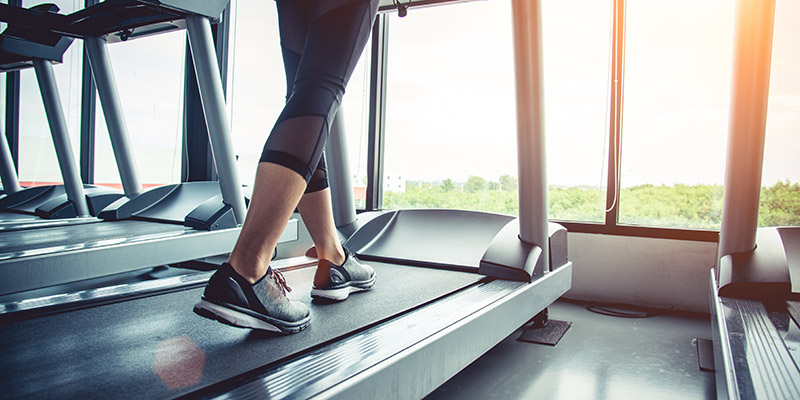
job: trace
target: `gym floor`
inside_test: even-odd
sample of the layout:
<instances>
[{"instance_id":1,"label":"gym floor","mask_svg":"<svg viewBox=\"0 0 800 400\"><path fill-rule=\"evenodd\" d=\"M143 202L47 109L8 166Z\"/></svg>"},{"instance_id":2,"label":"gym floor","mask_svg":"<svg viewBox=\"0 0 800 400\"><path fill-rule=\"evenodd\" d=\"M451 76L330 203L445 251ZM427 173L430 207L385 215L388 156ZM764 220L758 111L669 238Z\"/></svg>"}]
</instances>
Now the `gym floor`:
<instances>
[{"instance_id":1,"label":"gym floor","mask_svg":"<svg viewBox=\"0 0 800 400\"><path fill-rule=\"evenodd\" d=\"M428 396L427 400L464 399L628 399L635 398L658 399L716 399L714 373L699 370L695 339L711 339L710 320L698 316L667 313L653 315L646 318L623 318L604 315L588 311L586 305L560 300L549 308L549 318L573 323L556 346L552 346L518 341L523 329L518 330Z\"/></svg>"}]
</instances>

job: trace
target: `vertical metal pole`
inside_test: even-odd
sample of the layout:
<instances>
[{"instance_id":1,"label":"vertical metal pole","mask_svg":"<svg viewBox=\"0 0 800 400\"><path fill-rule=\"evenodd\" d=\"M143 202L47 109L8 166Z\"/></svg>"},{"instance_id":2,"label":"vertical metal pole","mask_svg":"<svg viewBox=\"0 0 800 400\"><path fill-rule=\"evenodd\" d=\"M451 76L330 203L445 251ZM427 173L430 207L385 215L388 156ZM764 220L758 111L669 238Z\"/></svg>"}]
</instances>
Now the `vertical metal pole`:
<instances>
[{"instance_id":1,"label":"vertical metal pole","mask_svg":"<svg viewBox=\"0 0 800 400\"><path fill-rule=\"evenodd\" d=\"M84 183L90 184L94 183L95 147L95 143L96 133L95 129L96 117L96 86L93 80L91 66L86 46L84 44L83 51L81 98L80 152L80 164L81 178Z\"/></svg>"},{"instance_id":2,"label":"vertical metal pole","mask_svg":"<svg viewBox=\"0 0 800 400\"><path fill-rule=\"evenodd\" d=\"M349 225L356 221L356 215L352 184L351 180L342 108L340 107L332 123L325 151L328 168L328 175L331 193L334 221L337 227Z\"/></svg>"},{"instance_id":3,"label":"vertical metal pole","mask_svg":"<svg viewBox=\"0 0 800 400\"><path fill-rule=\"evenodd\" d=\"M81 102L80 141L80 172L83 183L88 184L94 184L95 172L96 114L96 86L92 75L92 71L87 49L85 45L83 46L82 69ZM87 7L97 4L99 0L85 0L83 4Z\"/></svg>"},{"instance_id":4,"label":"vertical metal pole","mask_svg":"<svg viewBox=\"0 0 800 400\"><path fill-rule=\"evenodd\" d=\"M19 159L19 133L20 97L20 71L6 72L6 117L5 132L12 161L16 171L18 171Z\"/></svg>"},{"instance_id":5,"label":"vertical metal pole","mask_svg":"<svg viewBox=\"0 0 800 400\"><path fill-rule=\"evenodd\" d=\"M77 215L83 217L89 216L89 210L71 145L53 72L51 61L34 58L33 63L49 124L68 199L73 202Z\"/></svg>"},{"instance_id":6,"label":"vertical metal pole","mask_svg":"<svg viewBox=\"0 0 800 400\"><path fill-rule=\"evenodd\" d=\"M224 202L232 207L237 221L240 225L244 221L246 210L230 135L230 124L228 120L219 70L213 45L210 23L207 18L194 15L188 15L186 20L193 60L195 67L200 95L204 111L213 153L219 177L219 181Z\"/></svg>"},{"instance_id":7,"label":"vertical metal pole","mask_svg":"<svg viewBox=\"0 0 800 400\"><path fill-rule=\"evenodd\" d=\"M111 64L108 54L105 40L97 37L85 37L84 43L90 62L109 133L125 195L132 196L140 193L142 189L129 139L129 135L117 89Z\"/></svg>"},{"instance_id":8,"label":"vertical metal pole","mask_svg":"<svg viewBox=\"0 0 800 400\"><path fill-rule=\"evenodd\" d=\"M367 184L366 202L365 206L366 210L377 210L382 208L383 180L383 161L385 137L386 83L386 79L388 59L388 19L387 14L379 14L373 26L372 39L372 56L370 85L368 135Z\"/></svg>"},{"instance_id":9,"label":"vertical metal pole","mask_svg":"<svg viewBox=\"0 0 800 400\"><path fill-rule=\"evenodd\" d=\"M520 240L540 246L543 251L543 260L549 260L548 231L547 170L546 172L543 96L543 84L541 70L541 49L540 4L539 0L512 0L514 35L517 103L519 192Z\"/></svg>"},{"instance_id":10,"label":"vertical metal pole","mask_svg":"<svg viewBox=\"0 0 800 400\"><path fill-rule=\"evenodd\" d=\"M20 84L21 76L20 71L11 71L6 73L6 136L15 170L18 172L19 162L19 127L20 105ZM6 3L11 6L22 7L22 0L10 0Z\"/></svg>"},{"instance_id":11,"label":"vertical metal pole","mask_svg":"<svg viewBox=\"0 0 800 400\"><path fill-rule=\"evenodd\" d=\"M775 8L775 0L738 0L734 38L734 48L728 142L721 228L718 257L753 250L755 246L764 148Z\"/></svg>"},{"instance_id":12,"label":"vertical metal pole","mask_svg":"<svg viewBox=\"0 0 800 400\"><path fill-rule=\"evenodd\" d=\"M5 135L0 132L0 177L2 180L4 192L8 194L14 193L21 190L18 180L11 153L9 149L7 140Z\"/></svg>"},{"instance_id":13,"label":"vertical metal pole","mask_svg":"<svg viewBox=\"0 0 800 400\"><path fill-rule=\"evenodd\" d=\"M626 0L614 0L613 5L613 16L611 52L612 64L609 73L610 77L609 122L608 128L609 138L609 150L606 198L605 221L606 228L615 228L619 220L619 210L621 191L620 184L621 142L623 105L624 51L626 18L625 14L626 8Z\"/></svg>"}]
</instances>

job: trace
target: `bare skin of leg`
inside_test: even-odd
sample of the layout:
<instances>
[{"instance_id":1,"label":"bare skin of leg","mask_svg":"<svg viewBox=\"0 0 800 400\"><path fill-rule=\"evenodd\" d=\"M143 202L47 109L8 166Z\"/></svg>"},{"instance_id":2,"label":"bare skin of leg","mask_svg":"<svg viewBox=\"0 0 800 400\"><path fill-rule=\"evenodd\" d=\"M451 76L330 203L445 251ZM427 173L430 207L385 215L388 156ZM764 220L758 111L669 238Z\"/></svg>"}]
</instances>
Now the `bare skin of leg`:
<instances>
[{"instance_id":1,"label":"bare skin of leg","mask_svg":"<svg viewBox=\"0 0 800 400\"><path fill-rule=\"evenodd\" d=\"M253 193L246 218L239 237L228 261L233 266L234 270L251 283L255 283L266 274L276 244L306 188L306 181L293 170L277 164L267 162L263 162L258 165Z\"/></svg>"},{"instance_id":2,"label":"bare skin of leg","mask_svg":"<svg viewBox=\"0 0 800 400\"><path fill-rule=\"evenodd\" d=\"M318 260L327 260L340 266L345 260L345 255L335 228L332 210L330 189L326 188L322 190L303 195L297 207L316 247L317 256ZM327 263L320 263L315 273L314 284L320 286L326 283L330 268Z\"/></svg>"}]
</instances>

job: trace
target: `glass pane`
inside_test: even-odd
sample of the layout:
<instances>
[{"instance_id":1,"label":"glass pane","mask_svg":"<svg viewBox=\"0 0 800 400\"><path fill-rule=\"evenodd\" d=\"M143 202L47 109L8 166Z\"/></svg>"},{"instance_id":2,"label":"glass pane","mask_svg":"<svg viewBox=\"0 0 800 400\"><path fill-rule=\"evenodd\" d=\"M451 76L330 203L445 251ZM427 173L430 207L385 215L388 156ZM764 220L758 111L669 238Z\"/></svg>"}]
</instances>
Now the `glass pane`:
<instances>
[{"instance_id":1,"label":"glass pane","mask_svg":"<svg viewBox=\"0 0 800 400\"><path fill-rule=\"evenodd\" d=\"M796 18L800 13L800 0L778 0L776 4L775 23L770 83L762 182L761 202L759 212L759 226L800 226L800 158L796 155L800 154L800 78L800 54L797 50L797 38L800 38L800 26L796 22Z\"/></svg>"},{"instance_id":2,"label":"glass pane","mask_svg":"<svg viewBox=\"0 0 800 400\"><path fill-rule=\"evenodd\" d=\"M468 3L414 10L404 19L392 17L390 29L384 204L385 208L451 208L480 210L514 215L518 213L516 147L516 115L511 7L508 1ZM607 2L583 1L545 1L543 7L545 103L551 218L603 220L604 194L602 172L606 98L609 20L598 15L609 16L610 6Z\"/></svg>"},{"instance_id":3,"label":"glass pane","mask_svg":"<svg viewBox=\"0 0 800 400\"><path fill-rule=\"evenodd\" d=\"M545 118L548 150L549 216L554 219L599 222L604 221L606 177L605 141L608 119L607 115L611 20L612 5L610 1L582 0L558 1L549 0L542 3L544 40Z\"/></svg>"},{"instance_id":4,"label":"glass pane","mask_svg":"<svg viewBox=\"0 0 800 400\"><path fill-rule=\"evenodd\" d=\"M22 186L53 184L60 184L62 179L40 91L33 67L20 72L19 180ZM82 59L82 41L74 40L63 56L63 63L53 65L53 70L64 116L76 164L79 162L80 94ZM61 13L69 13L75 11L77 7L73 1L60 0L52 2L57 4ZM30 7L26 2L23 6Z\"/></svg>"},{"instance_id":5,"label":"glass pane","mask_svg":"<svg viewBox=\"0 0 800 400\"><path fill-rule=\"evenodd\" d=\"M621 188L619 223L692 228L719 229L728 121L734 3L723 0L654 2L646 0L629 0L627 8L627 16L623 127L621 155Z\"/></svg>"},{"instance_id":6,"label":"glass pane","mask_svg":"<svg viewBox=\"0 0 800 400\"><path fill-rule=\"evenodd\" d=\"M238 167L243 185L251 185L254 180L256 168L266 139L285 102L286 84L278 31L277 14L274 2L260 2L234 1L233 8L232 50L230 56L232 73L229 85L232 131L234 145L238 160ZM357 207L364 208L367 135L366 125L368 110L369 50L362 56L352 76L342 101L349 154Z\"/></svg>"},{"instance_id":7,"label":"glass pane","mask_svg":"<svg viewBox=\"0 0 800 400\"><path fill-rule=\"evenodd\" d=\"M388 208L451 208L493 211L508 214L517 214L517 193L512 187L516 180L515 120L514 83L509 1L467 3L413 10L404 18L390 17L384 189L383 207ZM506 176L506 191L499 184L501 176Z\"/></svg>"},{"instance_id":8,"label":"glass pane","mask_svg":"<svg viewBox=\"0 0 800 400\"><path fill-rule=\"evenodd\" d=\"M181 181L181 166L184 66L186 35L185 31L174 31L166 33L107 45L137 167L142 185L146 188ZM99 97L96 103L96 127L95 180L97 184L120 187L120 179Z\"/></svg>"}]
</instances>

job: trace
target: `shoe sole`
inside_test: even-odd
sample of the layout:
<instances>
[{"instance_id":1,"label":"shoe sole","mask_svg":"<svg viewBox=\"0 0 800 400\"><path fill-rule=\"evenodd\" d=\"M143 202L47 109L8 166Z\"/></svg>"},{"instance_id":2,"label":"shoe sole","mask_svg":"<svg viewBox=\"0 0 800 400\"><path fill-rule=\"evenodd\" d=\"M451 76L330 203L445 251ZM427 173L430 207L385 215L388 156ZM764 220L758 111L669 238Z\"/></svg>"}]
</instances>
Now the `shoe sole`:
<instances>
[{"instance_id":1,"label":"shoe sole","mask_svg":"<svg viewBox=\"0 0 800 400\"><path fill-rule=\"evenodd\" d=\"M366 291L370 290L374 285L376 279L375 275L371 280L364 282L356 283L352 283L344 287L332 289L324 289L312 288L311 295L312 298L322 298L340 301L347 299L351 293Z\"/></svg>"},{"instance_id":2,"label":"shoe sole","mask_svg":"<svg viewBox=\"0 0 800 400\"><path fill-rule=\"evenodd\" d=\"M262 330L266 331L284 333L295 333L299 332L307 327L310 320L310 316L298 322L284 325L274 324L255 317L205 300L202 300L195 305L193 311L200 316L232 326L242 328Z\"/></svg>"}]
</instances>

